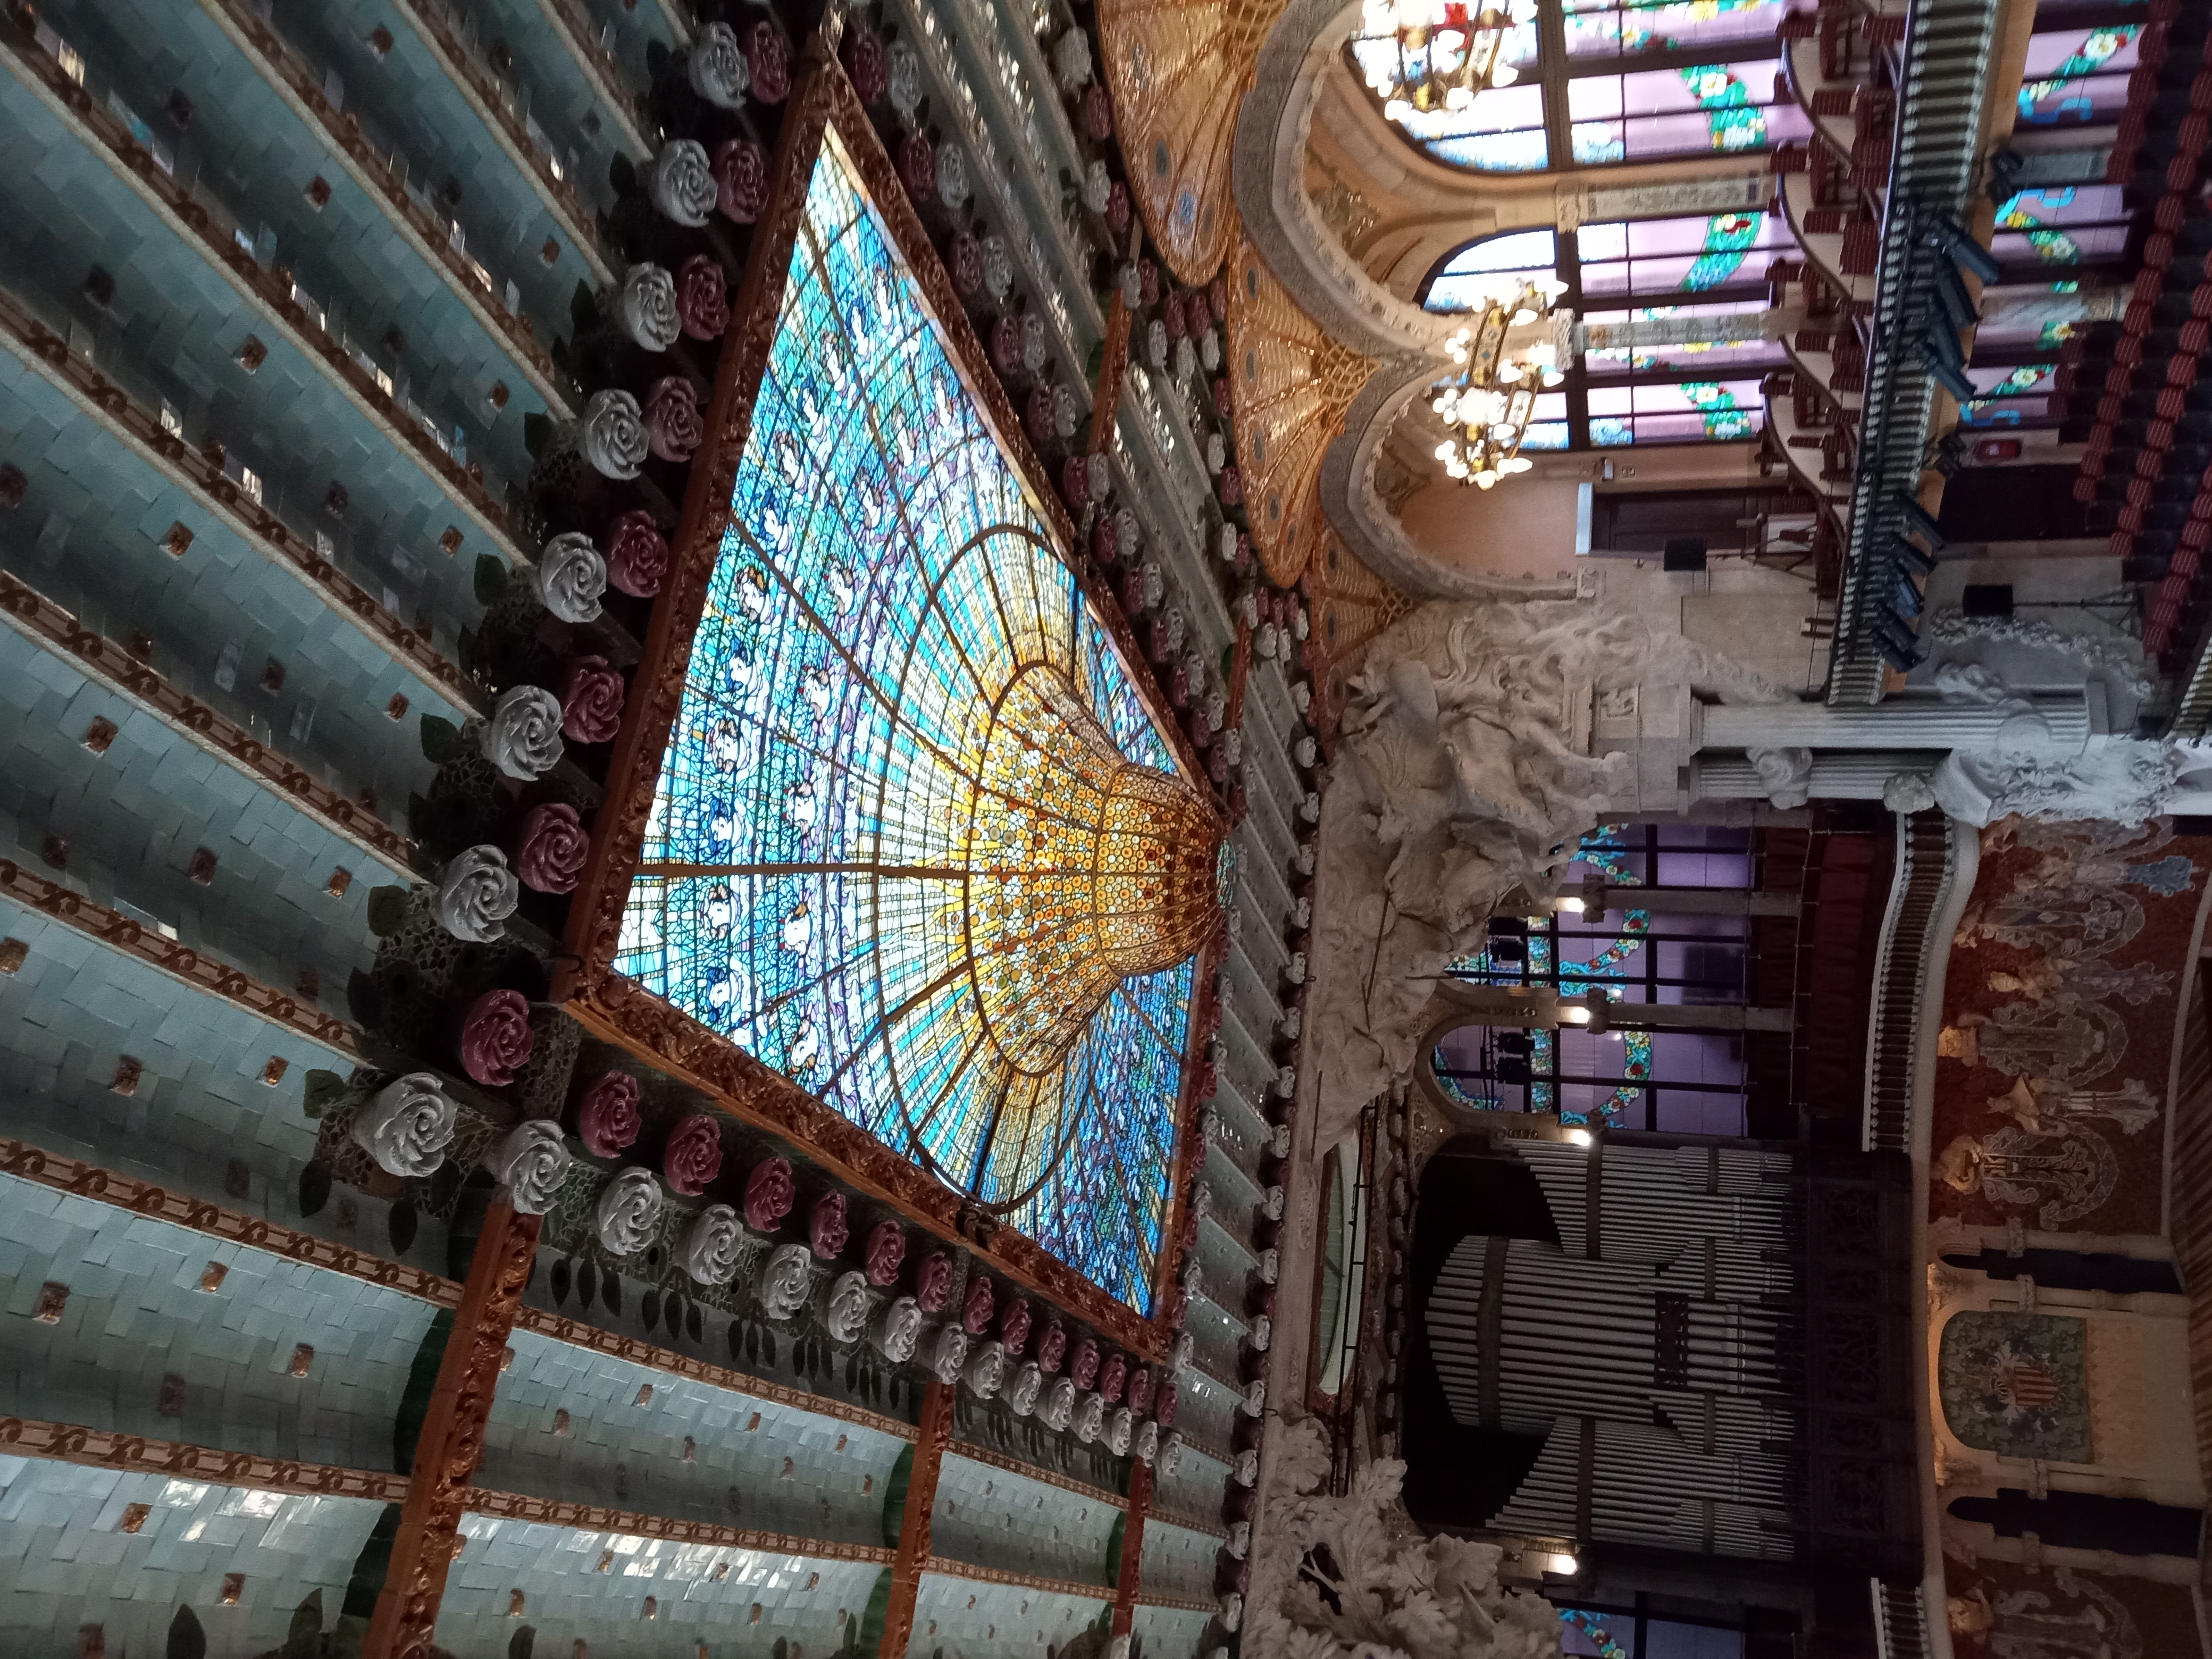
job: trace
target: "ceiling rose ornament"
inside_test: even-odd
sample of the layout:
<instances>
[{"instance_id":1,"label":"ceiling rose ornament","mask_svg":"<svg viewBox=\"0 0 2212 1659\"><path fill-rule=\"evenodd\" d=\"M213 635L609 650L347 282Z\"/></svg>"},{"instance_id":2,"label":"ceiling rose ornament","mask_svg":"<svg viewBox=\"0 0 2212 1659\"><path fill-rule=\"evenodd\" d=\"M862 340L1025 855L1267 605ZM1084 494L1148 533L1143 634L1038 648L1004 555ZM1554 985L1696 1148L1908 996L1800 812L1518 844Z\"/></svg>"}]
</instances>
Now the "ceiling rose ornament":
<instances>
[{"instance_id":1,"label":"ceiling rose ornament","mask_svg":"<svg viewBox=\"0 0 2212 1659\"><path fill-rule=\"evenodd\" d=\"M1470 6L1457 0L1366 0L1355 48L1368 84L1384 101L1385 115L1399 123L1411 114L1465 111L1484 91L1513 83L1518 72L1505 58L1506 38L1515 21L1507 9L1495 5Z\"/></svg>"},{"instance_id":2,"label":"ceiling rose ornament","mask_svg":"<svg viewBox=\"0 0 2212 1659\"><path fill-rule=\"evenodd\" d=\"M1505 477L1529 470L1533 463L1518 454L1540 392L1560 385L1571 350L1572 312L1554 308L1565 285L1547 274L1532 279L1511 278L1446 340L1446 349L1458 372L1437 386L1431 406L1446 428L1434 454L1455 480L1487 490Z\"/></svg>"}]
</instances>

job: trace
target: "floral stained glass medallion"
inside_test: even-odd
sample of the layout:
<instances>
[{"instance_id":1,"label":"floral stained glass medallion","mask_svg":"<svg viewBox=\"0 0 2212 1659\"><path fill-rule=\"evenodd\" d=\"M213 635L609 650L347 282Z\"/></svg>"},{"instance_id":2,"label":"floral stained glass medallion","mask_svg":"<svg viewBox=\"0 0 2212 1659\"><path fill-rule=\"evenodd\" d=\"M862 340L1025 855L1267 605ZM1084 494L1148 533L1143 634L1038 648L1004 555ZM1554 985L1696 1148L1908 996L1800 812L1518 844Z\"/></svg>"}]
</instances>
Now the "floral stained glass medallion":
<instances>
[{"instance_id":1,"label":"floral stained glass medallion","mask_svg":"<svg viewBox=\"0 0 2212 1659\"><path fill-rule=\"evenodd\" d=\"M1112 641L1051 544L1048 526L957 368L947 342L833 131L815 164L756 410L632 887L615 967L792 1080L1141 1313L1150 1311L1152 1267L1161 1243L1197 949L1218 921L1218 820L1185 776Z\"/></svg>"}]
</instances>

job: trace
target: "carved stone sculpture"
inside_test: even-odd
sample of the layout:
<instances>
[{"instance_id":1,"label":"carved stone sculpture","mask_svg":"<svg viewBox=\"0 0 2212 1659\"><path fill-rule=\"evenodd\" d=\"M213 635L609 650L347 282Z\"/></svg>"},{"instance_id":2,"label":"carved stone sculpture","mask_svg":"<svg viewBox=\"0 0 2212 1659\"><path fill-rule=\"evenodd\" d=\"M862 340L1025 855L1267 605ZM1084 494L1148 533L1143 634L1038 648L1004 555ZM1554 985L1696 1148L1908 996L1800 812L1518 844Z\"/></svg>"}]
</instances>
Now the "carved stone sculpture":
<instances>
[{"instance_id":1,"label":"carved stone sculpture","mask_svg":"<svg viewBox=\"0 0 2212 1659\"><path fill-rule=\"evenodd\" d=\"M1503 1588L1495 1572L1503 1552L1497 1546L1448 1536L1424 1537L1398 1501L1406 1466L1398 1460L1375 1460L1357 1470L1346 1495L1331 1498L1322 1489L1330 1468L1327 1443L1316 1422L1304 1419L1281 1434L1270 1478L1274 1492L1256 1528L1253 1583L1245 1601L1243 1650L1280 1659L1346 1659L1386 1652L1413 1659L1553 1659L1560 1643L1558 1613L1540 1596Z\"/></svg>"}]
</instances>

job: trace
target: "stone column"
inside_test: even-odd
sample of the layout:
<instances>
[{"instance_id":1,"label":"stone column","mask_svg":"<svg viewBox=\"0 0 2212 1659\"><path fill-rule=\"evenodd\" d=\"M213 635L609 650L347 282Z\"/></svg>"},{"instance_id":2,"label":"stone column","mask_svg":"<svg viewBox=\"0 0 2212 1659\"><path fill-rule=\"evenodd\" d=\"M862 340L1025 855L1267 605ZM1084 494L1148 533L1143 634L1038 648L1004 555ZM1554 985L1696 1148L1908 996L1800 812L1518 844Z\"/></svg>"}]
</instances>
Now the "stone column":
<instances>
[{"instance_id":1,"label":"stone column","mask_svg":"<svg viewBox=\"0 0 2212 1659\"><path fill-rule=\"evenodd\" d=\"M1811 798L1824 799L1879 799L1889 779L1900 773L1929 775L1944 757L1940 752L1877 750L1856 753L1815 751L1807 782ZM1696 800L1763 799L1769 791L1749 759L1741 755L1700 753L1692 763L1692 795Z\"/></svg>"}]
</instances>

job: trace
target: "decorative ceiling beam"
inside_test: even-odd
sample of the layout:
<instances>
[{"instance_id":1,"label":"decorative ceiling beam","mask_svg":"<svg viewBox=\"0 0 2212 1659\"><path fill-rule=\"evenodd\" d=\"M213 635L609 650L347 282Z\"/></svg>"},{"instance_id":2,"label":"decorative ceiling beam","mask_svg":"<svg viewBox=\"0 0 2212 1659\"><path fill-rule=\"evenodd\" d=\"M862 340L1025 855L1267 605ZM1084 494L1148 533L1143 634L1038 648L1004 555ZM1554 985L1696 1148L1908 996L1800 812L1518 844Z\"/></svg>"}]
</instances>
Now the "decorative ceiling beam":
<instances>
[{"instance_id":1,"label":"decorative ceiling beam","mask_svg":"<svg viewBox=\"0 0 2212 1659\"><path fill-rule=\"evenodd\" d=\"M927 1384L907 1488L882 1637L877 1650L883 1659L902 1659L912 1637L920 1581L931 1559L930 1546L937 1487L945 1455L950 1446L957 1388L933 1379Z\"/></svg>"},{"instance_id":2,"label":"decorative ceiling beam","mask_svg":"<svg viewBox=\"0 0 2212 1659\"><path fill-rule=\"evenodd\" d=\"M1140 1461L1131 1462L1128 1503L1121 1546L1111 1627L1112 1634L1121 1635L1131 1632L1140 1584L1143 1537L1152 1488L1152 1468Z\"/></svg>"},{"instance_id":3,"label":"decorative ceiling beam","mask_svg":"<svg viewBox=\"0 0 2212 1659\"><path fill-rule=\"evenodd\" d=\"M365 1659L411 1659L429 1650L447 1574L459 1547L459 1521L466 1505L469 1480L484 1453L484 1435L509 1334L532 1267L542 1218L514 1211L502 1188L489 1204L420 1432L414 1466L387 1571L362 1648Z\"/></svg>"},{"instance_id":4,"label":"decorative ceiling beam","mask_svg":"<svg viewBox=\"0 0 2212 1659\"><path fill-rule=\"evenodd\" d=\"M409 1480L393 1473L358 1470L216 1449L39 1419L10 1417L0 1419L0 1446L8 1455L130 1473L159 1474L197 1482L312 1496L348 1498L378 1503L402 1502L409 1494Z\"/></svg>"}]
</instances>

